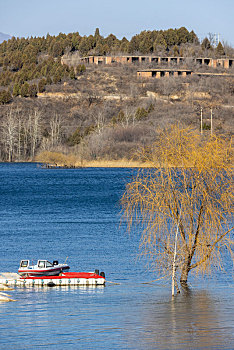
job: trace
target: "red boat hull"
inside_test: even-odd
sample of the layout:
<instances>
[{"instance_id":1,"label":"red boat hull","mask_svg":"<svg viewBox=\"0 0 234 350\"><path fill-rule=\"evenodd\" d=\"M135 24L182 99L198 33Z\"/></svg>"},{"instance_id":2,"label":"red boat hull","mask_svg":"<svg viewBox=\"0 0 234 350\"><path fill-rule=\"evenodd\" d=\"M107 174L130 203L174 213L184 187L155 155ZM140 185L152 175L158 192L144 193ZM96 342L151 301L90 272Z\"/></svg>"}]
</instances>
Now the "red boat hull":
<instances>
[{"instance_id":1,"label":"red boat hull","mask_svg":"<svg viewBox=\"0 0 234 350\"><path fill-rule=\"evenodd\" d=\"M36 276L20 277L23 279L34 279L32 280L39 279L44 279L42 280L51 279L64 279L79 278L83 278L87 279L91 278L98 279L100 278L103 279L103 276L101 276L95 273L90 272L65 272L60 275L56 276Z\"/></svg>"}]
</instances>

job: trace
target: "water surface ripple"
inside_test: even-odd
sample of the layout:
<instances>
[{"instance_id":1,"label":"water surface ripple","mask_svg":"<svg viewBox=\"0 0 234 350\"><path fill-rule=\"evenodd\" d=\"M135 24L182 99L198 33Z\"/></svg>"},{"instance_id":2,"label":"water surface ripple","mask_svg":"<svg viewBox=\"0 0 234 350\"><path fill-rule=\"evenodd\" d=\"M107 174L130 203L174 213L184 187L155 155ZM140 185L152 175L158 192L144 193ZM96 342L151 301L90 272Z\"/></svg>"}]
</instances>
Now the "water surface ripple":
<instances>
[{"instance_id":1,"label":"water surface ripple","mask_svg":"<svg viewBox=\"0 0 234 350\"><path fill-rule=\"evenodd\" d=\"M135 171L130 169L62 169L54 170L38 168L36 164L2 164L0 166L0 233L1 237L0 254L0 271L16 272L20 260L45 258L50 260L57 259L62 262L67 257L73 271L92 271L97 268L106 273L107 280L120 283L94 288L90 287L20 288L14 289L11 293L16 302L0 304L0 349L6 349L173 349L234 349L234 319L233 284L231 276L231 267L227 267L227 273L217 275L215 279L191 279L191 292L177 296L173 301L170 296L170 286L162 283L142 284L158 277L145 270L145 262L137 259L139 238L138 234L128 237L124 228L119 226L120 212L119 200L124 190L124 186Z\"/></svg>"}]
</instances>

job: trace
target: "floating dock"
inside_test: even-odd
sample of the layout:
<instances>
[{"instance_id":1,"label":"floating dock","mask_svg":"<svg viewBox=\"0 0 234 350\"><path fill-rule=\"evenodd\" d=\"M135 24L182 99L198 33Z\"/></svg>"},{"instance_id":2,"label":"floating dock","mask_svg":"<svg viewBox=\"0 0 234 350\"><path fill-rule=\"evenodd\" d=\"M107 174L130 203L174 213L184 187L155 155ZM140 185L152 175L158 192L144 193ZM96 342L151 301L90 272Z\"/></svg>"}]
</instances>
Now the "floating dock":
<instances>
[{"instance_id":1,"label":"floating dock","mask_svg":"<svg viewBox=\"0 0 234 350\"><path fill-rule=\"evenodd\" d=\"M28 277L22 277L15 273L0 273L0 285L12 287L25 287L29 286L30 287L39 286L41 287L46 286L50 287L57 286L101 286L105 285L105 279L104 277L92 272L67 272L62 274L58 276L42 276L38 277L34 276Z\"/></svg>"}]
</instances>

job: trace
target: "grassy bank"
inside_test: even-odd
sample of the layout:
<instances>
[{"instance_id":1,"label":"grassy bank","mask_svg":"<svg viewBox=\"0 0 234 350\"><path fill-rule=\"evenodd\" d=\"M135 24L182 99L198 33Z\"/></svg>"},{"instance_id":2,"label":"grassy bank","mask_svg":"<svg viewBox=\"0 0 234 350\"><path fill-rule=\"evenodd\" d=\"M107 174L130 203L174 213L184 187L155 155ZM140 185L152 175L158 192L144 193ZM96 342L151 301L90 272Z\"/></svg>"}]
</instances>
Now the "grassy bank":
<instances>
[{"instance_id":1,"label":"grassy bank","mask_svg":"<svg viewBox=\"0 0 234 350\"><path fill-rule=\"evenodd\" d=\"M151 167L152 164L145 162L138 161L125 159L126 158L115 160L107 160L103 159L93 160L78 159L75 155L71 154L67 155L57 152L44 151L37 156L35 160L38 162L48 165L52 167L76 168L81 167L94 167L117 168L142 168Z\"/></svg>"},{"instance_id":2,"label":"grassy bank","mask_svg":"<svg viewBox=\"0 0 234 350\"><path fill-rule=\"evenodd\" d=\"M143 163L143 162L128 160L124 159L121 159L117 160L105 160L87 161L83 161L83 167L96 167L115 168L144 168L152 166L148 163Z\"/></svg>"}]
</instances>

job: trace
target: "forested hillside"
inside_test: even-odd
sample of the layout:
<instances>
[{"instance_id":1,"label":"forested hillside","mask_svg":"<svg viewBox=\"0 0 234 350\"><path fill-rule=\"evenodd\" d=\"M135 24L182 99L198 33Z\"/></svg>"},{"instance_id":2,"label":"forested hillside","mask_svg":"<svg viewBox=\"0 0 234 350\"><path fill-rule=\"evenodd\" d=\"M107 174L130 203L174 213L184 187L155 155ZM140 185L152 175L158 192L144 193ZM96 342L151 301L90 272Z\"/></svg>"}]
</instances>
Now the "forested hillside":
<instances>
[{"instance_id":1,"label":"forested hillside","mask_svg":"<svg viewBox=\"0 0 234 350\"><path fill-rule=\"evenodd\" d=\"M147 81L138 80L136 75L137 67L133 65L91 66L79 65L73 68L61 64L60 58L64 54L77 51L79 55L128 54L158 54L192 56L219 56L232 53L232 49L220 45L215 49L207 38L200 44L196 35L184 28L161 31L144 31L128 40L124 38L120 40L111 34L107 38L102 37L97 29L94 35L81 37L78 33L62 34L40 38L13 38L0 44L0 85L0 160L17 161L47 158L49 152L55 152L53 157L64 157L74 164L76 159L98 160L103 159L112 160L136 158L139 148L150 144L157 136L159 128L163 128L171 123L179 122L185 125L191 125L198 130L200 126L200 110L202 106L204 115L203 126L206 134L210 133L210 109L213 108L214 132L229 135L232 131L232 122L234 99L233 78L198 77L154 79Z\"/></svg>"},{"instance_id":2,"label":"forested hillside","mask_svg":"<svg viewBox=\"0 0 234 350\"><path fill-rule=\"evenodd\" d=\"M45 37L18 38L12 37L11 39L0 44L0 85L4 88L5 92L0 97L0 103L5 103L10 102L11 98L18 95L34 97L38 92L42 92L45 85L59 82L64 78L74 78L75 73L85 70L85 66L80 66L73 69L61 64L60 61L61 56L70 52L78 51L81 56L90 55L121 54L152 54L182 56L216 56L220 57L230 53L230 48L224 49L221 42L215 50L212 44L212 39L205 38L201 44L200 44L196 35L193 31L189 32L184 26L180 28L156 31L144 31L134 36L129 41L125 37L120 40L115 35L111 34L105 38L101 36L97 28L95 34L96 35L82 36L78 33L63 34L61 33L57 36L50 36L49 34Z\"/></svg>"}]
</instances>

